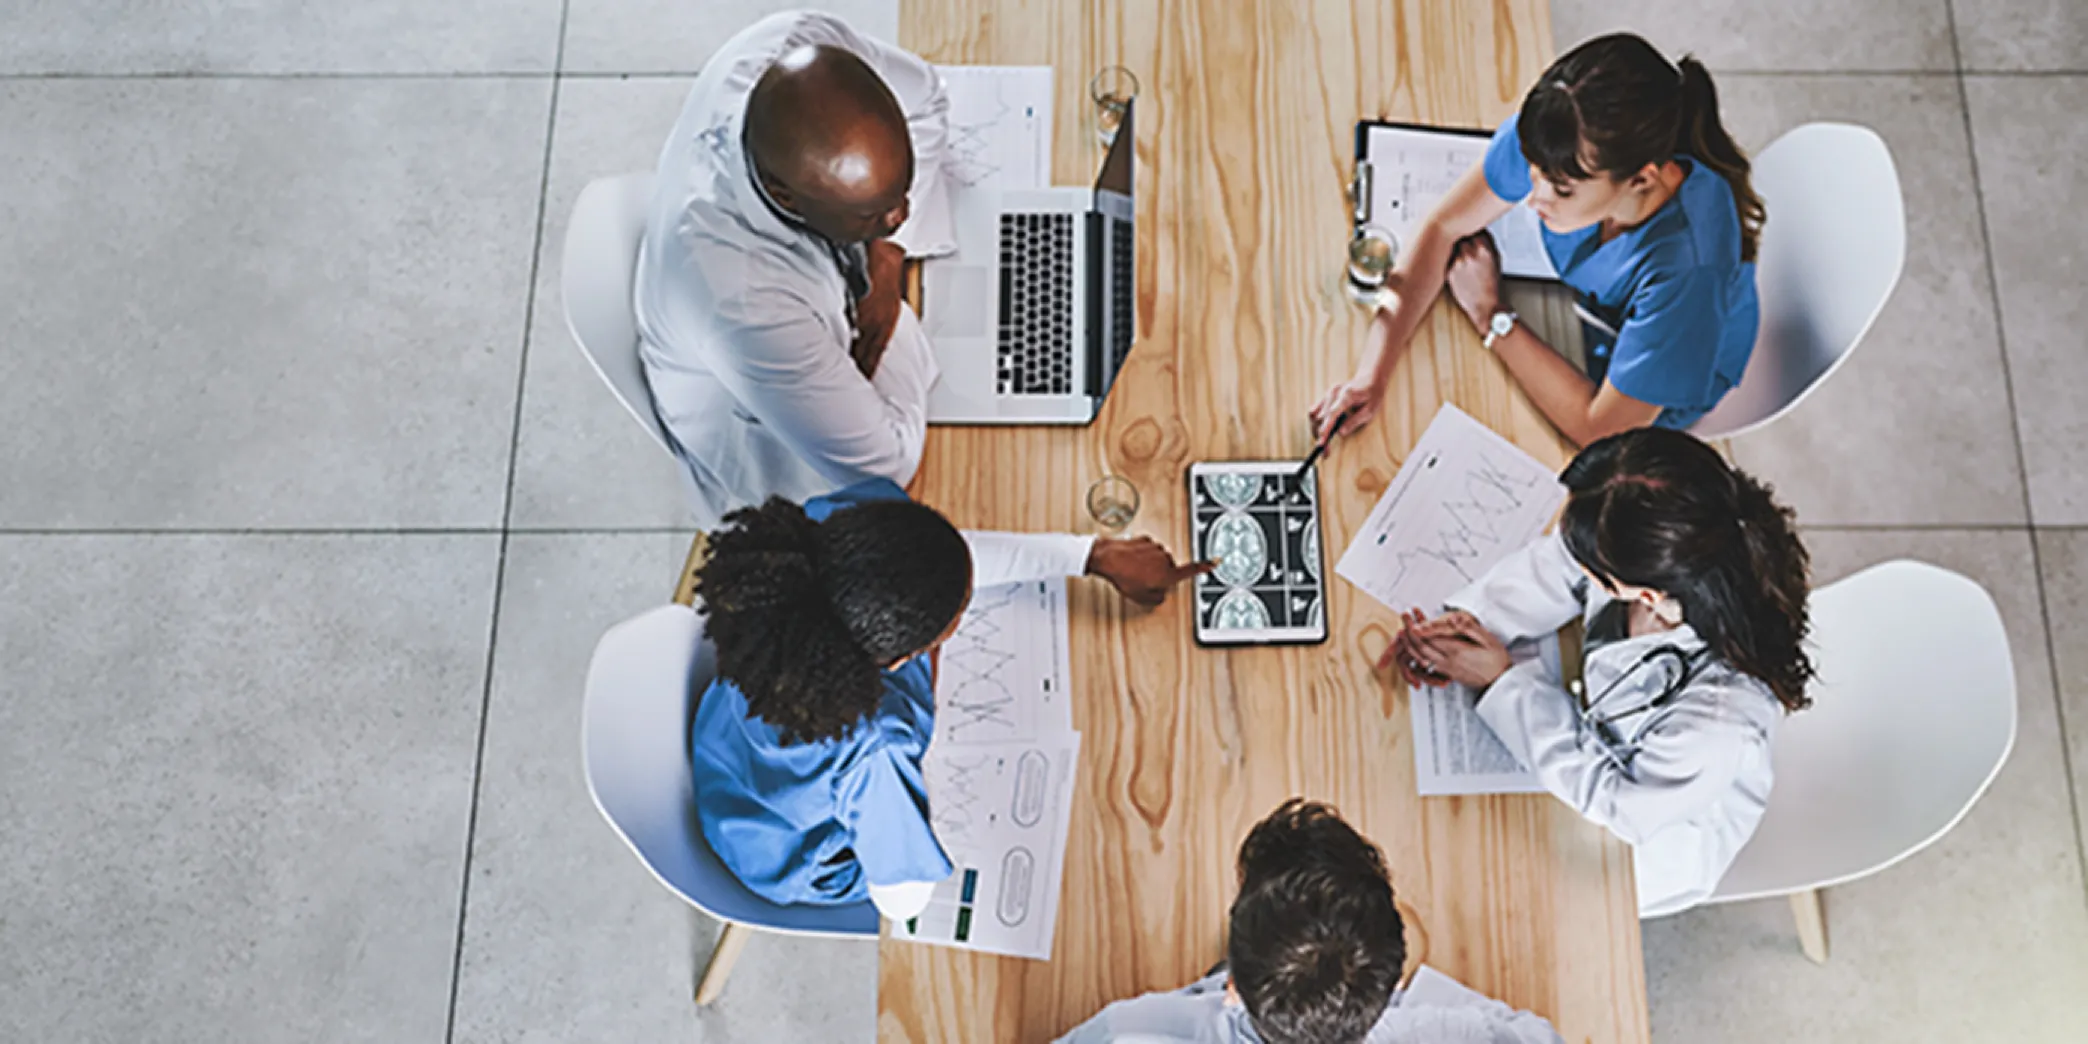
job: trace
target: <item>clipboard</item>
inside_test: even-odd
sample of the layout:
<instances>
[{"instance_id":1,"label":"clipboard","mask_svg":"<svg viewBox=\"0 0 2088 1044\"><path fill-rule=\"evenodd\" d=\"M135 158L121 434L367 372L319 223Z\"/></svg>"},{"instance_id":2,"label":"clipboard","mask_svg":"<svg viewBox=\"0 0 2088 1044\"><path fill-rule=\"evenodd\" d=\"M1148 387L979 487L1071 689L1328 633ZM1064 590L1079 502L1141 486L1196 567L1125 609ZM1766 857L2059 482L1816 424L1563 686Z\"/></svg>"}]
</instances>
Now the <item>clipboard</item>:
<instances>
[{"instance_id":1,"label":"clipboard","mask_svg":"<svg viewBox=\"0 0 2088 1044\"><path fill-rule=\"evenodd\" d=\"M1460 175L1483 160L1494 132L1482 129L1437 127L1389 121L1367 120L1357 123L1355 135L1355 176L1350 188L1354 227L1374 226L1389 231L1403 250L1428 214ZM1505 277L1558 282L1559 277L1544 247L1541 225L1534 212L1519 203L1489 226L1501 253Z\"/></svg>"}]
</instances>

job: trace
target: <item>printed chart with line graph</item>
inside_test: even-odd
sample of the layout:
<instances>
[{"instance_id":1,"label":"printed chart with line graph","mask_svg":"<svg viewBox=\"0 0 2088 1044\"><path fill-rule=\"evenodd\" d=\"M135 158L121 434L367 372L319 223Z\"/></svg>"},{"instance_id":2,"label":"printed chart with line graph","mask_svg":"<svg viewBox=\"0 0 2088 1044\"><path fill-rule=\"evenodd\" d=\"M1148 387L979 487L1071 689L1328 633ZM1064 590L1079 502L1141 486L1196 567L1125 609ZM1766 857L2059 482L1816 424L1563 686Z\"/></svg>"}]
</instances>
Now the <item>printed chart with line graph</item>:
<instances>
[{"instance_id":1,"label":"printed chart with line graph","mask_svg":"<svg viewBox=\"0 0 2088 1044\"><path fill-rule=\"evenodd\" d=\"M1079 736L1069 732L1037 743L956 745L932 748L925 765L932 820L939 843L959 870L936 887L927 910L902 926L904 936L921 941L1048 960L1054 933Z\"/></svg>"},{"instance_id":2,"label":"printed chart with line graph","mask_svg":"<svg viewBox=\"0 0 2088 1044\"><path fill-rule=\"evenodd\" d=\"M949 101L948 128L942 171L961 186L1010 189L1034 188L1049 184L1052 74L1051 67L987 66L937 66L946 83Z\"/></svg>"},{"instance_id":3,"label":"printed chart with line graph","mask_svg":"<svg viewBox=\"0 0 2088 1044\"><path fill-rule=\"evenodd\" d=\"M1071 673L1065 579L992 586L976 591L955 633L942 647L936 684L935 742L961 743L1031 741L1072 728L1069 683Z\"/></svg>"},{"instance_id":4,"label":"printed chart with line graph","mask_svg":"<svg viewBox=\"0 0 2088 1044\"><path fill-rule=\"evenodd\" d=\"M1386 605L1402 611L1412 608L1437 613L1446 599L1544 532L1566 495L1550 469L1454 406L1445 405L1426 431L1340 561L1335 571Z\"/></svg>"}]
</instances>

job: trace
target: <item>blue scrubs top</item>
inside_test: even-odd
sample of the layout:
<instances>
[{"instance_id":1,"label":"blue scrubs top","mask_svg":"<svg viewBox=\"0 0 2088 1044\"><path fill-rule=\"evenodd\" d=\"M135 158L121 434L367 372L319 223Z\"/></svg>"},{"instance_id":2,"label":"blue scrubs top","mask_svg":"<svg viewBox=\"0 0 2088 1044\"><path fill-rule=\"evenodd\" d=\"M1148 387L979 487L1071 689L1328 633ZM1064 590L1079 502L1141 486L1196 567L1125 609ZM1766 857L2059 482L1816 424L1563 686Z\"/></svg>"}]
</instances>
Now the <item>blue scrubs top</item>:
<instances>
[{"instance_id":1,"label":"blue scrubs top","mask_svg":"<svg viewBox=\"0 0 2088 1044\"><path fill-rule=\"evenodd\" d=\"M932 831L921 764L933 732L933 675L925 655L885 673L885 692L876 712L838 739L785 744L774 726L751 716L739 687L720 677L703 695L691 729L695 798L699 827L723 863L755 894L780 904L847 904L867 899L869 886L944 879L954 871ZM817 521L863 502L907 498L889 479L873 479L805 503L806 513Z\"/></svg>"},{"instance_id":2,"label":"blue scrubs top","mask_svg":"<svg viewBox=\"0 0 2088 1044\"><path fill-rule=\"evenodd\" d=\"M1685 155L1676 157L1688 173L1676 195L1649 219L1604 244L1597 225L1562 236L1545 227L1541 235L1552 264L1589 313L1602 319L1614 334L1588 324L1589 377L1598 383L1606 379L1631 398L1663 407L1657 426L1685 429L1706 414L1740 379L1753 349L1760 318L1752 263L1740 261L1740 228L1730 187L1715 171ZM1516 116L1510 116L1494 134L1483 165L1490 190L1505 201L1520 202L1532 192L1531 170L1520 146Z\"/></svg>"}]
</instances>

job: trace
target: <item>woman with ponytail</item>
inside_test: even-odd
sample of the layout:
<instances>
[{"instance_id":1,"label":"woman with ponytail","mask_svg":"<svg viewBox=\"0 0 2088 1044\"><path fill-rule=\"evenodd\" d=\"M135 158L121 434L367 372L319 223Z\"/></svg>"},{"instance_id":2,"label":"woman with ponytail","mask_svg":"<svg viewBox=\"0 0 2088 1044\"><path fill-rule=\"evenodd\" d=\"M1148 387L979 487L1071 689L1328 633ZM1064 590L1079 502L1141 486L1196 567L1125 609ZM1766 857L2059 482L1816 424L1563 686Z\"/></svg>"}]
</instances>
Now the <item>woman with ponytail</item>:
<instances>
[{"instance_id":1,"label":"woman with ponytail","mask_svg":"<svg viewBox=\"0 0 2088 1044\"><path fill-rule=\"evenodd\" d=\"M1579 446L1639 426L1686 428L1706 414L1739 380L1753 348L1759 319L1753 267L1765 213L1749 181L1749 162L1721 123L1713 80L1693 57L1673 65L1640 36L1619 33L1586 41L1555 62L1496 132L1484 160L1461 177L1420 226L1388 282L1393 302L1377 311L1355 376L1329 390L1310 412L1320 439L1331 438L1336 420L1347 414L1350 433L1378 414L1390 374L1409 339L1445 286L1533 402L1562 434ZM1563 281L1574 290L1586 337L1586 373L1575 368L1502 307L1498 253L1485 228L1518 203L1527 203L1542 221L1544 247Z\"/></svg>"},{"instance_id":2,"label":"woman with ponytail","mask_svg":"<svg viewBox=\"0 0 2088 1044\"><path fill-rule=\"evenodd\" d=\"M1570 494L1557 530L1504 560L1448 602L1450 610L1433 620L1414 613L1385 656L1414 684L1459 683L1478 695L1477 713L1548 791L1634 846L1642 916L1673 913L1707 899L1760 820L1772 784L1771 745L1781 715L1806 708L1813 667L1806 652L1808 559L1790 515L1757 480L1731 467L1710 447L1683 432L1642 429L1602 439L1585 449L1561 474ZM1508 645L1542 638L1577 617L1585 627L1582 679L1566 679L1541 657L1511 664Z\"/></svg>"},{"instance_id":3,"label":"woman with ponytail","mask_svg":"<svg viewBox=\"0 0 2088 1044\"><path fill-rule=\"evenodd\" d=\"M1174 585L1210 568L1209 562L1180 566L1153 540L960 532L934 510L910 501L896 484L879 478L797 505L779 498L733 513L711 537L710 554L696 580L708 637L716 647L717 677L700 700L690 732L698 825L720 859L752 892L777 903L842 904L871 899L892 919L912 917L952 869L931 828L921 762L933 732L935 651L954 631L975 587L1077 574L1102 576L1135 602L1157 605Z\"/></svg>"}]
</instances>

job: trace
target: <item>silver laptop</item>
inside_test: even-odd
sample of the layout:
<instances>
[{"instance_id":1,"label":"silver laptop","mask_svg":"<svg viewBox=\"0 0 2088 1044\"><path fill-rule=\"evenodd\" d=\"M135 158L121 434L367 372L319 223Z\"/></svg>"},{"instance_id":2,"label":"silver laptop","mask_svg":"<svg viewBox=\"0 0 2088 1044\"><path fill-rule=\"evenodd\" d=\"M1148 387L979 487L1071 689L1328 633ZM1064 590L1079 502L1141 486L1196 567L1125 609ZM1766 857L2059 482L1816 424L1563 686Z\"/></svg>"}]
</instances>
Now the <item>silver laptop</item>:
<instances>
[{"instance_id":1,"label":"silver laptop","mask_svg":"<svg viewBox=\"0 0 2088 1044\"><path fill-rule=\"evenodd\" d=\"M1135 329L1135 277L1133 175L1134 115L1128 107L1093 189L1064 188L956 193L952 201L956 247L955 254L929 262L923 272L923 321L942 373L928 400L928 419L941 424L1087 424L1094 419L1130 353Z\"/></svg>"}]
</instances>

